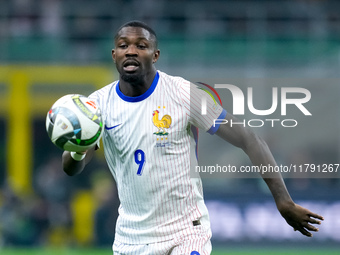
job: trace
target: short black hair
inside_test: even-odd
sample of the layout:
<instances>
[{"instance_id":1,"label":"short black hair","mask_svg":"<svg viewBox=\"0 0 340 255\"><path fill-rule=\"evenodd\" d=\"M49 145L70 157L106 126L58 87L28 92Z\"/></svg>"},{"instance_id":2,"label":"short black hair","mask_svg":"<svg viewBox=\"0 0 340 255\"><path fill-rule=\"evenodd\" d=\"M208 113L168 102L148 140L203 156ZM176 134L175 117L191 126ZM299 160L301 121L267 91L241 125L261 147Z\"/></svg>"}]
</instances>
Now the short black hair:
<instances>
[{"instance_id":1,"label":"short black hair","mask_svg":"<svg viewBox=\"0 0 340 255\"><path fill-rule=\"evenodd\" d=\"M115 42L118 37L119 32L124 28L127 27L139 27L144 29L148 31L154 38L155 43L155 47L156 49L158 45L158 41L157 36L154 30L149 26L145 23L141 21L135 20L131 21L130 21L122 25L117 31L114 38Z\"/></svg>"}]
</instances>

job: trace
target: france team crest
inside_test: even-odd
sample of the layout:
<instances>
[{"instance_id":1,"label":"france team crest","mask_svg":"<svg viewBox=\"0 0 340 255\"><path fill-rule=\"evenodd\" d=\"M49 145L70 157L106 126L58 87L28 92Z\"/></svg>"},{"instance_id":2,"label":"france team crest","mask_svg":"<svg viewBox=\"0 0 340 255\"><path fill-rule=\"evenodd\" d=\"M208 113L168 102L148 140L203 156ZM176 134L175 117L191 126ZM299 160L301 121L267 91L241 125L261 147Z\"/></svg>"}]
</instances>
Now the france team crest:
<instances>
[{"instance_id":1,"label":"france team crest","mask_svg":"<svg viewBox=\"0 0 340 255\"><path fill-rule=\"evenodd\" d=\"M158 130L156 132L152 133L157 136L157 141L156 145L157 147L161 147L170 146L170 142L169 144L168 139L169 132L167 131L170 127L172 123L172 119L170 115L167 114L163 115L162 114L160 118L160 114L159 110L155 110L154 112L153 110L153 116L152 120L153 124Z\"/></svg>"}]
</instances>

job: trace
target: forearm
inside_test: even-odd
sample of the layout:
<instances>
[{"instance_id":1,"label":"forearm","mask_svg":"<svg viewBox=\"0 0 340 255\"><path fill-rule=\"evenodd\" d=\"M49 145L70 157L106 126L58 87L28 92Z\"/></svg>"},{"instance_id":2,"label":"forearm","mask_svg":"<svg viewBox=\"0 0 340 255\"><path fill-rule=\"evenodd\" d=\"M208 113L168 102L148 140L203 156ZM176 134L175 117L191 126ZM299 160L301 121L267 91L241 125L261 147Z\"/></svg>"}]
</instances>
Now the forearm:
<instances>
[{"instance_id":1,"label":"forearm","mask_svg":"<svg viewBox=\"0 0 340 255\"><path fill-rule=\"evenodd\" d=\"M263 178L271 192L274 199L277 207L279 211L280 211L285 207L290 204L294 203L288 191L282 178L278 177L274 178Z\"/></svg>"},{"instance_id":2,"label":"forearm","mask_svg":"<svg viewBox=\"0 0 340 255\"><path fill-rule=\"evenodd\" d=\"M70 176L73 176L80 173L84 169L85 165L85 159L81 160L82 161L77 161L72 158L70 152L66 151L65 150L62 156L62 163L63 169L66 174Z\"/></svg>"},{"instance_id":3,"label":"forearm","mask_svg":"<svg viewBox=\"0 0 340 255\"><path fill-rule=\"evenodd\" d=\"M85 167L87 163L89 163L93 156L95 149L95 147L92 148L86 151L86 155L85 158L80 161L78 161L74 159L71 157L71 153L65 150L62 156L62 164L64 172L68 175L72 176L80 173Z\"/></svg>"},{"instance_id":4,"label":"forearm","mask_svg":"<svg viewBox=\"0 0 340 255\"><path fill-rule=\"evenodd\" d=\"M278 208L279 209L284 206L288 203L293 203L280 172L268 172L270 171L264 173L260 173L262 178L266 183L272 194ZM245 150L253 164L258 166L262 165L263 166L271 166L273 167L277 165L276 162L265 141L258 137L259 136L254 135L254 140L249 144Z\"/></svg>"},{"instance_id":5,"label":"forearm","mask_svg":"<svg viewBox=\"0 0 340 255\"><path fill-rule=\"evenodd\" d=\"M317 219L323 220L323 217L308 210L294 203L289 194L282 178L281 173L273 171L272 173L268 172L260 174L266 183L272 194L278 209L289 225L303 234L311 237L310 231L318 231L318 229L308 223L317 224L321 224ZM217 131L216 134L232 144L244 150L253 164L259 167L262 166L272 167L272 169L277 166L274 158L265 141L259 137L250 130L241 126L237 125L231 128L226 125L221 125ZM228 113L226 119L229 123L231 120L236 122L238 120Z\"/></svg>"},{"instance_id":6,"label":"forearm","mask_svg":"<svg viewBox=\"0 0 340 255\"><path fill-rule=\"evenodd\" d=\"M222 138L235 146L240 148L247 154L253 165L260 167L261 166L270 166L274 167L277 165L275 160L265 141L254 133L252 130L237 125L232 128L225 125L221 125L217 131L216 134ZM291 198L287 190L283 180L281 174L276 172L272 173L266 172L268 173L261 173L262 177L268 186L274 198L279 209L282 203L283 204L292 202ZM238 120L233 116L227 113L226 119L229 123L232 121L237 122Z\"/></svg>"}]
</instances>

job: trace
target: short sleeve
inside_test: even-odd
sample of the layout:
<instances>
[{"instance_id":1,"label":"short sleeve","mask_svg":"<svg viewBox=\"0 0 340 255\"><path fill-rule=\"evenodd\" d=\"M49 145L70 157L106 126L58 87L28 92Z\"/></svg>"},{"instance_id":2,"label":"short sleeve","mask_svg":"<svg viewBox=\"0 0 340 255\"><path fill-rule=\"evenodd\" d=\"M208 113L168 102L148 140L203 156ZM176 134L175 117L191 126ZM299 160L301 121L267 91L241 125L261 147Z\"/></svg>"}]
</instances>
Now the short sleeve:
<instances>
[{"instance_id":1,"label":"short sleeve","mask_svg":"<svg viewBox=\"0 0 340 255\"><path fill-rule=\"evenodd\" d=\"M88 98L95 102L97 106L101 107L100 104L99 96L98 95L98 91L96 91L94 92L88 96Z\"/></svg>"},{"instance_id":2,"label":"short sleeve","mask_svg":"<svg viewBox=\"0 0 340 255\"><path fill-rule=\"evenodd\" d=\"M227 113L217 102L210 94L196 85L192 83L186 81L182 83L181 90L183 102L188 112L189 118L189 122L195 126L211 134L213 134L218 130L220 122L216 122L216 119L224 119Z\"/></svg>"},{"instance_id":3,"label":"short sleeve","mask_svg":"<svg viewBox=\"0 0 340 255\"><path fill-rule=\"evenodd\" d=\"M92 100L93 100L100 109L103 117L105 119L107 109L107 105L108 99L110 96L111 92L116 84L117 84L117 81L116 81L100 89L95 91L87 97Z\"/></svg>"}]
</instances>

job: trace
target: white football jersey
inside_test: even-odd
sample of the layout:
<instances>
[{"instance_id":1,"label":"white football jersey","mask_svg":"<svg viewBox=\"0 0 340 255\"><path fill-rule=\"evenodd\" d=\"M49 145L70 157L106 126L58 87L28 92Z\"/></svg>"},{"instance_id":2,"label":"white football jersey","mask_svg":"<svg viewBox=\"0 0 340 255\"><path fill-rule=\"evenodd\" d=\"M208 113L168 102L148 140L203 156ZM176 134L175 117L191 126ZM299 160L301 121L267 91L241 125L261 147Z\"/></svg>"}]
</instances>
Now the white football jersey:
<instances>
[{"instance_id":1,"label":"white football jersey","mask_svg":"<svg viewBox=\"0 0 340 255\"><path fill-rule=\"evenodd\" d=\"M121 204L119 210L115 238L120 242L128 244L145 244L169 240L180 234L188 234L194 230L193 221L200 220L203 227L210 231L210 226L207 209L203 200L201 178L191 176L190 169L197 164L196 148L197 140L197 127L213 134L219 126L214 126L214 119L220 119L225 117L226 111L201 89L180 77L174 77L158 71L150 88L143 95L136 97L130 97L123 95L119 88L119 81L114 82L91 94L90 98L96 101L101 109L105 125L105 130L102 136L105 156L110 170L117 184L118 192ZM203 96L207 99L206 114L202 115L201 101Z\"/></svg>"}]
</instances>

